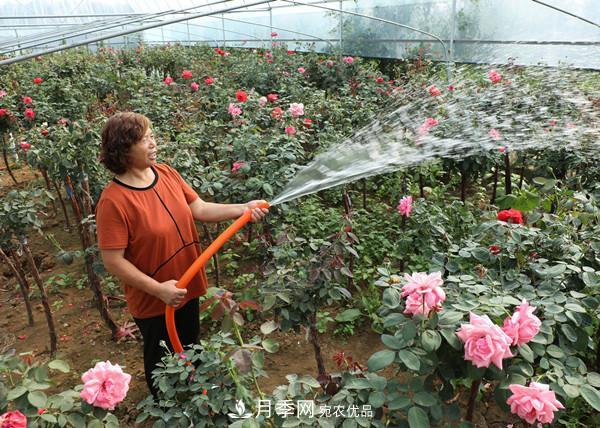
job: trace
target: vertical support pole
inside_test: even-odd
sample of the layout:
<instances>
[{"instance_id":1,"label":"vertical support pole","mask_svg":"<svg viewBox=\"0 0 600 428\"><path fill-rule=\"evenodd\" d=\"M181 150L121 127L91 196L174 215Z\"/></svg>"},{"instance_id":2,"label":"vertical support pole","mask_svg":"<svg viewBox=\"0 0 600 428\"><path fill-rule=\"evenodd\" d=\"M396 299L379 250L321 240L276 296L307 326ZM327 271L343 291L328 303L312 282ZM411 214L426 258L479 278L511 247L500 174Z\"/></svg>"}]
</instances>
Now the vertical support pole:
<instances>
[{"instance_id":1,"label":"vertical support pole","mask_svg":"<svg viewBox=\"0 0 600 428\"><path fill-rule=\"evenodd\" d=\"M272 41L272 37L271 35L273 32L273 18L272 9L270 3L269 4L269 24L270 28L269 37L271 37L271 41Z\"/></svg>"},{"instance_id":2,"label":"vertical support pole","mask_svg":"<svg viewBox=\"0 0 600 428\"><path fill-rule=\"evenodd\" d=\"M340 0L339 3L340 12L339 13L339 41L340 57L343 56L343 0Z\"/></svg>"},{"instance_id":3,"label":"vertical support pole","mask_svg":"<svg viewBox=\"0 0 600 428\"><path fill-rule=\"evenodd\" d=\"M227 47L226 46L225 26L224 14L221 14L222 22L222 32L223 44L223 48Z\"/></svg>"},{"instance_id":4,"label":"vertical support pole","mask_svg":"<svg viewBox=\"0 0 600 428\"><path fill-rule=\"evenodd\" d=\"M187 32L187 36L188 46L192 45L191 44L190 31L189 23L189 19L188 21L186 21Z\"/></svg>"},{"instance_id":5,"label":"vertical support pole","mask_svg":"<svg viewBox=\"0 0 600 428\"><path fill-rule=\"evenodd\" d=\"M162 44L164 45L165 41L164 34L164 27L162 26L160 27L161 31Z\"/></svg>"},{"instance_id":6,"label":"vertical support pole","mask_svg":"<svg viewBox=\"0 0 600 428\"><path fill-rule=\"evenodd\" d=\"M450 63L447 68L447 77L449 84L452 79L452 74L451 66L454 62L454 43L456 27L456 0L453 0L452 3L451 24L451 28L449 48L449 61Z\"/></svg>"}]
</instances>

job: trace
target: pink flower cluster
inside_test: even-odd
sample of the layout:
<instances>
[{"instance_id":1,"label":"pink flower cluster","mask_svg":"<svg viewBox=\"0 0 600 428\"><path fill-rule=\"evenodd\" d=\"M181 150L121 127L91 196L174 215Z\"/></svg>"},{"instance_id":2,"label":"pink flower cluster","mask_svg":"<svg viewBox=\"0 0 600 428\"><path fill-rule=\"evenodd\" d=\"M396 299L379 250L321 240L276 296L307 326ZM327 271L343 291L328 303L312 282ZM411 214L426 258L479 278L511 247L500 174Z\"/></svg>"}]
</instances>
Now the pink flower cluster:
<instances>
[{"instance_id":1,"label":"pink flower cluster","mask_svg":"<svg viewBox=\"0 0 600 428\"><path fill-rule=\"evenodd\" d=\"M105 362L99 362L92 368L83 374L81 378L84 383L83 389L79 396L89 404L108 410L113 410L117 404L121 402L126 397L129 387L129 383L131 379L131 375L124 373L119 365L112 365L109 360Z\"/></svg>"},{"instance_id":2,"label":"pink flower cluster","mask_svg":"<svg viewBox=\"0 0 600 428\"><path fill-rule=\"evenodd\" d=\"M502 328L492 323L488 316L480 316L470 313L470 324L462 324L459 330L456 334L464 344L464 359L472 362L477 367L488 367L492 363L502 370L502 360L513 356L510 350L511 345L520 346L529 342L540 332L541 320L533 314L535 308L530 306L527 301L523 300L521 305L517 307L514 314L504 320L504 324Z\"/></svg>"},{"instance_id":3,"label":"pink flower cluster","mask_svg":"<svg viewBox=\"0 0 600 428\"><path fill-rule=\"evenodd\" d=\"M564 409L564 406L557 400L554 392L550 390L548 385L534 382L530 382L528 387L522 385L514 384L509 385L509 388L513 394L508 398L507 403L511 408L511 412L516 414L530 424L534 424L536 420L540 423L551 423L554 418L554 413L560 409Z\"/></svg>"},{"instance_id":4,"label":"pink flower cluster","mask_svg":"<svg viewBox=\"0 0 600 428\"><path fill-rule=\"evenodd\" d=\"M489 367L492 362L500 369L502 369L502 360L513 356L510 350L512 339L499 327L491 322L487 315L479 316L470 312L470 320L469 324L462 324L459 330L456 334L460 340L464 343L464 359L470 361L477 367Z\"/></svg>"},{"instance_id":5,"label":"pink flower cluster","mask_svg":"<svg viewBox=\"0 0 600 428\"><path fill-rule=\"evenodd\" d=\"M443 282L440 271L429 274L422 272L418 272L411 275L405 274L404 278L408 283L402 287L401 297L407 297L404 314L421 314L427 317L432 310L437 311L441 310L441 304L445 301L446 297L445 293L441 286Z\"/></svg>"},{"instance_id":6,"label":"pink flower cluster","mask_svg":"<svg viewBox=\"0 0 600 428\"><path fill-rule=\"evenodd\" d=\"M234 103L230 103L228 108L228 112L233 118L242 114L242 112L241 108Z\"/></svg>"},{"instance_id":7,"label":"pink flower cluster","mask_svg":"<svg viewBox=\"0 0 600 428\"><path fill-rule=\"evenodd\" d=\"M234 173L238 171L245 163L246 162L240 161L236 161L238 162L234 162L232 167L231 172Z\"/></svg>"},{"instance_id":8,"label":"pink flower cluster","mask_svg":"<svg viewBox=\"0 0 600 428\"><path fill-rule=\"evenodd\" d=\"M437 96L441 95L441 91L435 86L431 86L428 91L431 96Z\"/></svg>"},{"instance_id":9,"label":"pink flower cluster","mask_svg":"<svg viewBox=\"0 0 600 428\"><path fill-rule=\"evenodd\" d=\"M354 62L354 58L349 56L343 58L343 62L345 62L347 64L352 64Z\"/></svg>"},{"instance_id":10,"label":"pink flower cluster","mask_svg":"<svg viewBox=\"0 0 600 428\"><path fill-rule=\"evenodd\" d=\"M428 134L430 130L433 126L437 126L440 122L434 118L429 117L431 118L427 118L419 128L418 133L421 136L429 135Z\"/></svg>"},{"instance_id":11,"label":"pink flower cluster","mask_svg":"<svg viewBox=\"0 0 600 428\"><path fill-rule=\"evenodd\" d=\"M401 198L397 207L398 212L403 216L408 217L409 217L412 210L412 203L413 201L412 196L406 196L402 198Z\"/></svg>"},{"instance_id":12,"label":"pink flower cluster","mask_svg":"<svg viewBox=\"0 0 600 428\"><path fill-rule=\"evenodd\" d=\"M292 116L292 117L296 118L301 116L304 115L304 107L303 103L292 103L291 105L290 103L290 107L288 110Z\"/></svg>"},{"instance_id":13,"label":"pink flower cluster","mask_svg":"<svg viewBox=\"0 0 600 428\"><path fill-rule=\"evenodd\" d=\"M510 317L505 318L502 329L512 340L512 345L520 346L529 342L540 332L541 320L533 314L536 308L529 305L527 301L523 300L520 306L517 307L515 313Z\"/></svg>"}]
</instances>

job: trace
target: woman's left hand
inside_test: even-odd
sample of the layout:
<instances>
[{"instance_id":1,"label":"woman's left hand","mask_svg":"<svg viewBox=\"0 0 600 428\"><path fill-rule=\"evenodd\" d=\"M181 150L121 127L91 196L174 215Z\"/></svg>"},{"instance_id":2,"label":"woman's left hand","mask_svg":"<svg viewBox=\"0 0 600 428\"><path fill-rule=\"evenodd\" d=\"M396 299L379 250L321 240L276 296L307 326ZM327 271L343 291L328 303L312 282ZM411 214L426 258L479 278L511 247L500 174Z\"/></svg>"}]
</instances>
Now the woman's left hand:
<instances>
[{"instance_id":1,"label":"woman's left hand","mask_svg":"<svg viewBox=\"0 0 600 428\"><path fill-rule=\"evenodd\" d=\"M251 222L257 222L259 221L270 211L266 208L260 208L259 205L267 203L267 201L263 200L254 200L245 204L247 209L252 209Z\"/></svg>"}]
</instances>

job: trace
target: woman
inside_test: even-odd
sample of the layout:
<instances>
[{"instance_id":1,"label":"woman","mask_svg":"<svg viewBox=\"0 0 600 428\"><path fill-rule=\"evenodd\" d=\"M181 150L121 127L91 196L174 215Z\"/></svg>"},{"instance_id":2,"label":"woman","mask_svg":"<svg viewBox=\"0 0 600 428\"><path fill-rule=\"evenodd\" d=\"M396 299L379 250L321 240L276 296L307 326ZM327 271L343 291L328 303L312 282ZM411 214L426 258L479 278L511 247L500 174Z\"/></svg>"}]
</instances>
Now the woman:
<instances>
[{"instance_id":1,"label":"woman","mask_svg":"<svg viewBox=\"0 0 600 428\"><path fill-rule=\"evenodd\" d=\"M203 201L174 169L164 164L156 164L157 147L149 119L138 113L120 113L111 117L106 123L102 132L101 161L115 176L103 191L97 205L96 216L98 242L105 268L122 281L128 308L140 330L144 344L144 366L146 380L152 394L157 398L157 391L152 382L152 372L166 351L158 344L162 339L170 346L164 316L166 304L176 307L175 317L178 333L183 344L196 343L199 333L199 306L198 297L207 291L207 280L204 270L197 274L186 289L176 288L177 281L202 252L194 221L215 222L238 218L246 209L252 209L252 221L258 221L269 211L263 208L255 208L261 201L252 201L245 204L216 204Z\"/></svg>"}]
</instances>

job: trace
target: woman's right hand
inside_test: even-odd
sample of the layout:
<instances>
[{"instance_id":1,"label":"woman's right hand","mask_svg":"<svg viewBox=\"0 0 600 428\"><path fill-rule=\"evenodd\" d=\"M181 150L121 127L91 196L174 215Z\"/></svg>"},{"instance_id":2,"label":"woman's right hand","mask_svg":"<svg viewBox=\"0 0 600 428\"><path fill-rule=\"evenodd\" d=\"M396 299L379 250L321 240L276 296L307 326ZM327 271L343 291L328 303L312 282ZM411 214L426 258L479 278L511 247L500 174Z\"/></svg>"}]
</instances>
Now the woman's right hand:
<instances>
[{"instance_id":1,"label":"woman's right hand","mask_svg":"<svg viewBox=\"0 0 600 428\"><path fill-rule=\"evenodd\" d=\"M179 306L183 301L187 293L187 289L183 288L177 288L176 285L178 281L174 280L169 280L159 284L157 296L160 299L167 305L175 307Z\"/></svg>"}]
</instances>

